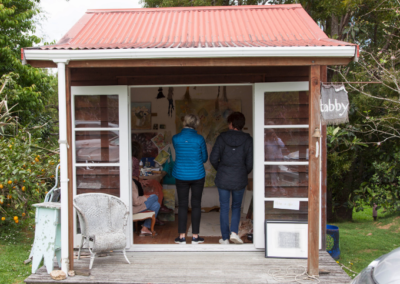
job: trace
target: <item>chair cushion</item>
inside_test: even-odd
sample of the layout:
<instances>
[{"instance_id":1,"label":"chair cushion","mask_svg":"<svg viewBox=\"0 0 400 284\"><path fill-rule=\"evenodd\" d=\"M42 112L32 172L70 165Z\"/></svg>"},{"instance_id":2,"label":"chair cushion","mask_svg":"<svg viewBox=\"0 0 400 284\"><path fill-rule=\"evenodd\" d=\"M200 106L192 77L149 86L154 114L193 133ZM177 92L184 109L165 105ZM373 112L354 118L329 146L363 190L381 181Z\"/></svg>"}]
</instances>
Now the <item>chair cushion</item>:
<instances>
[{"instance_id":1,"label":"chair cushion","mask_svg":"<svg viewBox=\"0 0 400 284\"><path fill-rule=\"evenodd\" d=\"M141 220L149 218L152 218L155 213L154 211L147 210L142 212L132 214L132 217L133 221L137 220Z\"/></svg>"},{"instance_id":2,"label":"chair cushion","mask_svg":"<svg viewBox=\"0 0 400 284\"><path fill-rule=\"evenodd\" d=\"M98 234L94 236L93 248L93 252L97 252L113 250L122 249L126 247L126 236L124 232L109 232L102 234Z\"/></svg>"}]
</instances>

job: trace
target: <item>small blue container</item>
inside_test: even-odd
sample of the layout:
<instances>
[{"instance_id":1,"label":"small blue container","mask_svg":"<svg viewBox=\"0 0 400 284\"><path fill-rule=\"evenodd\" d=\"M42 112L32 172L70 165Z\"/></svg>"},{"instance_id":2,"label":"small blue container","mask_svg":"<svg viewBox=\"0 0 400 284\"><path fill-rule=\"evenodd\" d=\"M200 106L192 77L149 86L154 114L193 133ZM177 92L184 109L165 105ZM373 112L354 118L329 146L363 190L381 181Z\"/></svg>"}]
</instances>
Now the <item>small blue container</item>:
<instances>
[{"instance_id":1,"label":"small blue container","mask_svg":"<svg viewBox=\"0 0 400 284\"><path fill-rule=\"evenodd\" d=\"M340 256L339 236L339 228L336 226L330 225L326 225L326 250L336 261Z\"/></svg>"}]
</instances>

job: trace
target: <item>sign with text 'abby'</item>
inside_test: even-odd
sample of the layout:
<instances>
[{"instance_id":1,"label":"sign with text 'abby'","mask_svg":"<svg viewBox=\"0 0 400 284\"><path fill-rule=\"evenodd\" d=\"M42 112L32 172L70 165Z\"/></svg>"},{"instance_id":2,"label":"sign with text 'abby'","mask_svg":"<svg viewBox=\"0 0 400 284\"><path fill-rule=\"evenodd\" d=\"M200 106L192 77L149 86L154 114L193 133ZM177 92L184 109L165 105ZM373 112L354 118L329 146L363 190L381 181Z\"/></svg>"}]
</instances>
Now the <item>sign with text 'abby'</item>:
<instances>
[{"instance_id":1,"label":"sign with text 'abby'","mask_svg":"<svg viewBox=\"0 0 400 284\"><path fill-rule=\"evenodd\" d=\"M322 123L326 125L331 124L339 124L348 122L348 118L349 102L347 92L343 86L327 85L322 84L321 89L321 104L320 108L321 112L321 119Z\"/></svg>"}]
</instances>

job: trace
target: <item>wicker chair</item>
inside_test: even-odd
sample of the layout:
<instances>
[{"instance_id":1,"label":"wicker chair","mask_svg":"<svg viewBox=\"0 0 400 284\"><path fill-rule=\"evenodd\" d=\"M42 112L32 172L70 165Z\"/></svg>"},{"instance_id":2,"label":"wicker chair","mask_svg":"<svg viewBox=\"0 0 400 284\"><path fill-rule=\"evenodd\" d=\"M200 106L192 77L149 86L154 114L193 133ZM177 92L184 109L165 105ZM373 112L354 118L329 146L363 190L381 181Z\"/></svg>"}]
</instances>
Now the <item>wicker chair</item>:
<instances>
[{"instance_id":1,"label":"wicker chair","mask_svg":"<svg viewBox=\"0 0 400 284\"><path fill-rule=\"evenodd\" d=\"M125 227L126 227L129 212L127 206L117 197L110 195L98 193L89 193L85 194L81 194L76 196L73 203L78 215L82 237L79 248L78 259L80 259L81 250L84 244L87 244L91 255L89 270L92 268L96 253L113 250L117 250L121 249L127 262L130 263L126 255L125 247L126 243Z\"/></svg>"}]
</instances>

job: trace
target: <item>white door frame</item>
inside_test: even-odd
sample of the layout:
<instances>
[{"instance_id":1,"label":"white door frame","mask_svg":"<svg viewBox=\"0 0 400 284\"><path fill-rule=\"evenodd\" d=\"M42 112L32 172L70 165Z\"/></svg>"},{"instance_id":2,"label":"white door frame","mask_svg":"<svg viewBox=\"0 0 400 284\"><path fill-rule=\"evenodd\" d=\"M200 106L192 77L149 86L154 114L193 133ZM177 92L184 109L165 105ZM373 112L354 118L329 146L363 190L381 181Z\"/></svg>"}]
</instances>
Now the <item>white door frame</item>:
<instances>
[{"instance_id":1,"label":"white door frame","mask_svg":"<svg viewBox=\"0 0 400 284\"><path fill-rule=\"evenodd\" d=\"M126 154L126 149L130 154L129 140L130 142L130 117L128 116L130 108L129 97L130 99L127 86L115 86L95 86L71 87L71 99L72 139L73 179L73 196L76 196L77 192L76 183L76 167L84 167L88 165L84 163L76 164L75 137L75 131L108 131L112 130L119 131L119 163L102 163L90 164L91 167L119 167L120 171L120 197L127 206L129 211L128 221L126 230L127 240L127 248L129 248L133 242L132 211L131 203L132 203L130 183L128 182L131 178L131 162L129 158L131 156ZM119 126L114 128L75 128L75 97L80 95L118 95L119 109ZM74 208L74 248L80 245L81 234L76 234L76 213Z\"/></svg>"},{"instance_id":2,"label":"white door frame","mask_svg":"<svg viewBox=\"0 0 400 284\"><path fill-rule=\"evenodd\" d=\"M264 83L255 83L253 89L253 128L254 150L254 161L253 178L254 182L253 195L253 205L254 209L253 216L253 236L255 248L261 249L265 249L265 238L264 234L265 218L265 201L272 201L281 199L279 198L265 198L264 190L265 188L265 165L308 165L308 162L271 162L265 161L264 136L264 129L269 128L308 128L309 124L299 125L275 125L271 126L265 125L264 112L264 94L267 92L279 92L302 91L309 91L309 81L303 81L301 82ZM308 198L291 198L292 200L301 201L308 201ZM321 214L321 201L320 203L320 216ZM320 237L320 249L321 247L321 235Z\"/></svg>"}]
</instances>

